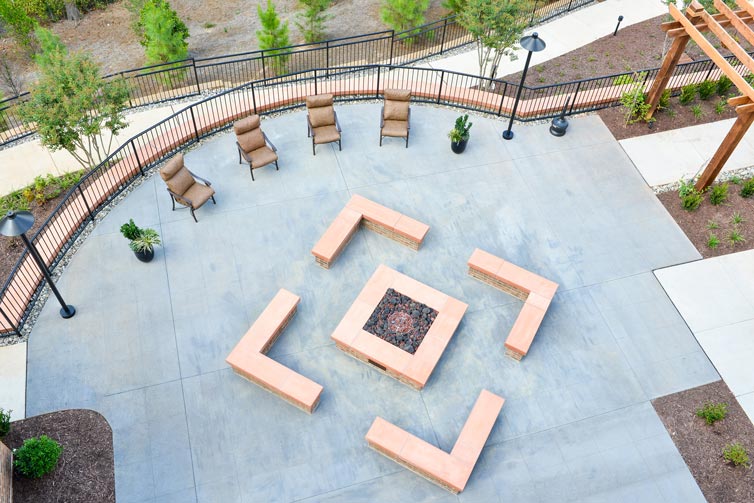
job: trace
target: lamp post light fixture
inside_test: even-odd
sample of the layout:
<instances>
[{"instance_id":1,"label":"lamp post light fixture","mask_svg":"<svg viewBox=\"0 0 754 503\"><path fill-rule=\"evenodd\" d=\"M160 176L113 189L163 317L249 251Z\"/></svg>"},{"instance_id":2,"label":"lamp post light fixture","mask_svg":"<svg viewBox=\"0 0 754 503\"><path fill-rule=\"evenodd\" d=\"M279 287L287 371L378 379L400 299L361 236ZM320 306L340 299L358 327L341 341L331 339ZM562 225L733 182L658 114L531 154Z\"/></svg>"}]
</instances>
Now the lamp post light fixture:
<instances>
[{"instance_id":1,"label":"lamp post light fixture","mask_svg":"<svg viewBox=\"0 0 754 503\"><path fill-rule=\"evenodd\" d=\"M66 304L56 287L53 281L49 271L34 245L27 237L25 233L34 225L34 217L32 213L27 211L9 211L0 221L0 234L7 237L14 237L19 236L38 266L61 306L60 315L65 319L73 317L76 313L74 306Z\"/></svg>"},{"instance_id":2,"label":"lamp post light fixture","mask_svg":"<svg viewBox=\"0 0 754 503\"><path fill-rule=\"evenodd\" d=\"M507 130L503 132L502 137L507 140L511 140L514 136L512 129L514 119L522 92L524 83L526 76L533 52L539 52L545 49L546 44L543 40L539 38L538 33L534 32L532 35L523 37L520 41L521 46L528 51L527 57L519 86Z\"/></svg>"},{"instance_id":3,"label":"lamp post light fixture","mask_svg":"<svg viewBox=\"0 0 754 503\"><path fill-rule=\"evenodd\" d=\"M616 36L621 23L623 21L624 17L625 16L619 15L618 20L618 22L614 31L613 37L614 36Z\"/></svg>"}]
</instances>

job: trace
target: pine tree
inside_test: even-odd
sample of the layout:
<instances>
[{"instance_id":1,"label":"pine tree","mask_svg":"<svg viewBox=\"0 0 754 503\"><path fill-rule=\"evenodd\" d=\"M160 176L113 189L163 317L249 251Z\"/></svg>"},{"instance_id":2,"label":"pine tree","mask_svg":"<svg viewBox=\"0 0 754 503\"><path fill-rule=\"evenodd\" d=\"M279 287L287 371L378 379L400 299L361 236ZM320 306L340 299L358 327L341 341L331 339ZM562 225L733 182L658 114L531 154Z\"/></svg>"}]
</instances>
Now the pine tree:
<instances>
[{"instance_id":1,"label":"pine tree","mask_svg":"<svg viewBox=\"0 0 754 503\"><path fill-rule=\"evenodd\" d=\"M271 0L267 0L267 7L264 11L258 4L257 9L258 15L262 25L262 29L256 32L260 48L268 54L276 57L271 58L273 69L278 73L284 73L289 56L288 50L279 50L290 45L288 21L281 23L274 6Z\"/></svg>"}]
</instances>

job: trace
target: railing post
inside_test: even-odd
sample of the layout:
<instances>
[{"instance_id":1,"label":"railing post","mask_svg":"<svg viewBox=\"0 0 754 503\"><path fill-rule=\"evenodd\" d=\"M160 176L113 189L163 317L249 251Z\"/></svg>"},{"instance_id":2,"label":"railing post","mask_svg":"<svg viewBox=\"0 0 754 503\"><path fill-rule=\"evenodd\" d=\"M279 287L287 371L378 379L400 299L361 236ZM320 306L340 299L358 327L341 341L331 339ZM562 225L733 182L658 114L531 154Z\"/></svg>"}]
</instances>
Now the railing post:
<instances>
[{"instance_id":1,"label":"railing post","mask_svg":"<svg viewBox=\"0 0 754 503\"><path fill-rule=\"evenodd\" d=\"M444 19L444 23L442 33L440 49L440 54L443 54L444 50L445 39L448 19L446 16Z\"/></svg>"},{"instance_id":2,"label":"railing post","mask_svg":"<svg viewBox=\"0 0 754 503\"><path fill-rule=\"evenodd\" d=\"M329 40L327 40L326 43L326 67L328 70L330 66L329 49Z\"/></svg>"},{"instance_id":3,"label":"railing post","mask_svg":"<svg viewBox=\"0 0 754 503\"><path fill-rule=\"evenodd\" d=\"M505 83L501 97L499 109L497 115L500 116L502 112L503 102L507 91L508 83L509 82L505 82Z\"/></svg>"},{"instance_id":4,"label":"railing post","mask_svg":"<svg viewBox=\"0 0 754 503\"><path fill-rule=\"evenodd\" d=\"M378 66L377 69L377 82L376 86L375 99L379 99L379 92L380 80L381 66Z\"/></svg>"},{"instance_id":5,"label":"railing post","mask_svg":"<svg viewBox=\"0 0 754 503\"><path fill-rule=\"evenodd\" d=\"M443 84L444 78L444 70L441 71L440 83L436 103L440 105Z\"/></svg>"},{"instance_id":6,"label":"railing post","mask_svg":"<svg viewBox=\"0 0 754 503\"><path fill-rule=\"evenodd\" d=\"M533 6L531 18L529 24L531 26L533 26L534 22L534 18L536 13L537 4L537 0L535 0Z\"/></svg>"},{"instance_id":7,"label":"railing post","mask_svg":"<svg viewBox=\"0 0 754 503\"><path fill-rule=\"evenodd\" d=\"M390 37L391 43L390 48L389 65L392 66L393 64L394 47L395 43L395 30L391 30L391 39Z\"/></svg>"},{"instance_id":8,"label":"railing post","mask_svg":"<svg viewBox=\"0 0 754 503\"><path fill-rule=\"evenodd\" d=\"M141 176L144 176L144 173L142 164L139 157L138 152L132 139L130 143L131 144L134 155L136 159L137 165L141 174Z\"/></svg>"},{"instance_id":9,"label":"railing post","mask_svg":"<svg viewBox=\"0 0 754 503\"><path fill-rule=\"evenodd\" d=\"M255 96L255 90L254 83L252 80L251 85L251 93L253 106L255 116L257 113L257 106Z\"/></svg>"},{"instance_id":10,"label":"railing post","mask_svg":"<svg viewBox=\"0 0 754 503\"><path fill-rule=\"evenodd\" d=\"M0 308L0 312L7 322L10 327L14 330L16 335L20 336L21 335L20 328L19 326L12 322L8 315L6 313L2 308Z\"/></svg>"},{"instance_id":11,"label":"railing post","mask_svg":"<svg viewBox=\"0 0 754 503\"><path fill-rule=\"evenodd\" d=\"M263 75L263 80L266 80L266 75L265 60L264 51L261 51L261 56Z\"/></svg>"},{"instance_id":12,"label":"railing post","mask_svg":"<svg viewBox=\"0 0 754 503\"><path fill-rule=\"evenodd\" d=\"M710 80L709 79L710 77L712 72L716 67L716 66L711 60L710 63L710 68L705 77L704 81Z\"/></svg>"},{"instance_id":13,"label":"railing post","mask_svg":"<svg viewBox=\"0 0 754 503\"><path fill-rule=\"evenodd\" d=\"M94 216L83 191L81 188L81 184L77 184L77 188L88 212L89 214L91 222L92 221L94 220Z\"/></svg>"},{"instance_id":14,"label":"railing post","mask_svg":"<svg viewBox=\"0 0 754 503\"><path fill-rule=\"evenodd\" d=\"M313 94L317 95L318 93L317 73L317 70L315 69L313 70L314 76L314 83L315 93Z\"/></svg>"},{"instance_id":15,"label":"railing post","mask_svg":"<svg viewBox=\"0 0 754 503\"><path fill-rule=\"evenodd\" d=\"M573 0L570 0L569 3L567 10L567 12L570 12L572 7Z\"/></svg>"},{"instance_id":16,"label":"railing post","mask_svg":"<svg viewBox=\"0 0 754 503\"><path fill-rule=\"evenodd\" d=\"M580 80L577 84L576 92L575 90L569 112L570 116L573 112L574 107L576 103L576 99L582 82Z\"/></svg>"},{"instance_id":17,"label":"railing post","mask_svg":"<svg viewBox=\"0 0 754 503\"><path fill-rule=\"evenodd\" d=\"M194 113L194 109L192 105L189 108L192 121L194 129L195 137L196 141L199 142L199 135L197 126Z\"/></svg>"},{"instance_id":18,"label":"railing post","mask_svg":"<svg viewBox=\"0 0 754 503\"><path fill-rule=\"evenodd\" d=\"M133 106L131 96L131 90L130 86L127 86L128 95L129 107L129 108L133 108ZM121 71L119 74L121 78L125 80L124 76L124 72Z\"/></svg>"},{"instance_id":19,"label":"railing post","mask_svg":"<svg viewBox=\"0 0 754 503\"><path fill-rule=\"evenodd\" d=\"M196 83L197 89L197 93L201 95L201 89L200 85L196 66L195 61L192 57L191 62Z\"/></svg>"}]
</instances>

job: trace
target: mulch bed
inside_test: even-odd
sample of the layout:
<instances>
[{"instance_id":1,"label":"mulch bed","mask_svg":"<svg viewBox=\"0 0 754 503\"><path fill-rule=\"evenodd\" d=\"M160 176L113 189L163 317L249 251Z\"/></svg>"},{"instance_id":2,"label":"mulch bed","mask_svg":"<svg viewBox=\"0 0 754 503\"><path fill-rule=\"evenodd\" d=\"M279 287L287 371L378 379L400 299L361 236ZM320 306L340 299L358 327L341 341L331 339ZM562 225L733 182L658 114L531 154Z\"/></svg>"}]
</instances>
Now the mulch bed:
<instances>
[{"instance_id":1,"label":"mulch bed","mask_svg":"<svg viewBox=\"0 0 754 503\"><path fill-rule=\"evenodd\" d=\"M422 303L417 302L393 289L389 288L377 306L364 326L364 330L411 354L415 353L436 317L438 312Z\"/></svg>"},{"instance_id":2,"label":"mulch bed","mask_svg":"<svg viewBox=\"0 0 754 503\"><path fill-rule=\"evenodd\" d=\"M74 409L50 413L16 421L11 424L11 431L2 441L12 449L20 447L25 439L45 435L59 442L64 448L54 471L39 479L28 479L14 472L13 483L13 503L115 503L114 459L112 430L104 417L93 410Z\"/></svg>"},{"instance_id":3,"label":"mulch bed","mask_svg":"<svg viewBox=\"0 0 754 503\"><path fill-rule=\"evenodd\" d=\"M736 442L742 444L751 457L754 453L754 426L736 400L734 396L722 380L709 384L656 399L652 403L708 502L713 503L749 503L754 501L754 470L750 467L736 467L722 458L722 451L725 445ZM697 409L710 402L715 403L724 402L728 404L728 414L726 418L709 425L695 414Z\"/></svg>"},{"instance_id":4,"label":"mulch bed","mask_svg":"<svg viewBox=\"0 0 754 503\"><path fill-rule=\"evenodd\" d=\"M696 248L704 258L713 257L746 250L754 249L754 200L741 197L739 193L740 186L729 182L728 200L724 203L716 206L710 203L708 193L698 209L692 212L683 209L677 190L658 194L659 199ZM728 238L734 229L739 231L746 241L733 244ZM719 239L720 243L716 248L710 248L707 243L711 233ZM733 216L737 212L744 220L739 224L733 224ZM712 221L718 228L709 228Z\"/></svg>"}]
</instances>

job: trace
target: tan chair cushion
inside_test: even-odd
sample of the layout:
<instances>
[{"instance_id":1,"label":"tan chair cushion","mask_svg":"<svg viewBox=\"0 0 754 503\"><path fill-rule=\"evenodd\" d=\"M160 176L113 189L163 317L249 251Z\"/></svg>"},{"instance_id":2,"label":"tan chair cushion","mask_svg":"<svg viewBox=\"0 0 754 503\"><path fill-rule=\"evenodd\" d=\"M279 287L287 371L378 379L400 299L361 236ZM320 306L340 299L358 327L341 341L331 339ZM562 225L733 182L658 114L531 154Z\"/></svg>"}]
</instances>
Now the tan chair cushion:
<instances>
[{"instance_id":1,"label":"tan chair cushion","mask_svg":"<svg viewBox=\"0 0 754 503\"><path fill-rule=\"evenodd\" d=\"M265 146L265 140L261 128L256 128L236 136L238 141L238 142L244 152L249 152Z\"/></svg>"},{"instance_id":2,"label":"tan chair cushion","mask_svg":"<svg viewBox=\"0 0 754 503\"><path fill-rule=\"evenodd\" d=\"M384 92L384 96L385 100L400 101L410 101L411 95L411 90L403 89L386 89Z\"/></svg>"},{"instance_id":3,"label":"tan chair cushion","mask_svg":"<svg viewBox=\"0 0 754 503\"><path fill-rule=\"evenodd\" d=\"M187 192L190 187L196 183L193 177L186 167L182 167L178 172L165 182L170 190L175 194L182 195Z\"/></svg>"},{"instance_id":4,"label":"tan chair cushion","mask_svg":"<svg viewBox=\"0 0 754 503\"><path fill-rule=\"evenodd\" d=\"M266 146L264 146L248 153L248 154L251 159L251 164L252 168L257 168L262 167L274 162L278 159L277 155L273 150Z\"/></svg>"},{"instance_id":5,"label":"tan chair cushion","mask_svg":"<svg viewBox=\"0 0 754 503\"><path fill-rule=\"evenodd\" d=\"M260 117L257 115L253 115L241 120L234 123L234 131L236 135L239 135L247 132L253 129L260 127Z\"/></svg>"},{"instance_id":6,"label":"tan chair cushion","mask_svg":"<svg viewBox=\"0 0 754 503\"><path fill-rule=\"evenodd\" d=\"M386 120L383 127L381 131L381 136L397 137L401 137L405 138L408 134L408 125L406 121L402 121Z\"/></svg>"},{"instance_id":7,"label":"tan chair cushion","mask_svg":"<svg viewBox=\"0 0 754 503\"><path fill-rule=\"evenodd\" d=\"M194 209L198 209L210 199L215 193L213 188L200 183L196 183L188 189L183 196L191 201Z\"/></svg>"},{"instance_id":8,"label":"tan chair cushion","mask_svg":"<svg viewBox=\"0 0 754 503\"><path fill-rule=\"evenodd\" d=\"M306 101L306 108L314 108L326 106L332 106L334 98L332 94L319 94L321 95L307 96Z\"/></svg>"},{"instance_id":9,"label":"tan chair cushion","mask_svg":"<svg viewBox=\"0 0 754 503\"><path fill-rule=\"evenodd\" d=\"M386 100L384 104L384 118L386 121L391 120L404 121L408 121L409 101L390 101Z\"/></svg>"},{"instance_id":10,"label":"tan chair cushion","mask_svg":"<svg viewBox=\"0 0 754 503\"><path fill-rule=\"evenodd\" d=\"M341 136L337 129L334 125L329 125L316 128L313 128L313 138L315 144L321 144L333 142L339 140Z\"/></svg>"},{"instance_id":11,"label":"tan chair cushion","mask_svg":"<svg viewBox=\"0 0 754 503\"><path fill-rule=\"evenodd\" d=\"M160 175L162 179L166 181L173 177L180 169L184 167L184 157L182 153L179 153L169 160L160 170Z\"/></svg>"},{"instance_id":12,"label":"tan chair cushion","mask_svg":"<svg viewBox=\"0 0 754 503\"><path fill-rule=\"evenodd\" d=\"M316 128L324 126L335 125L335 119L334 110L332 106L327 107L313 108L309 110L309 118L312 128Z\"/></svg>"}]
</instances>

